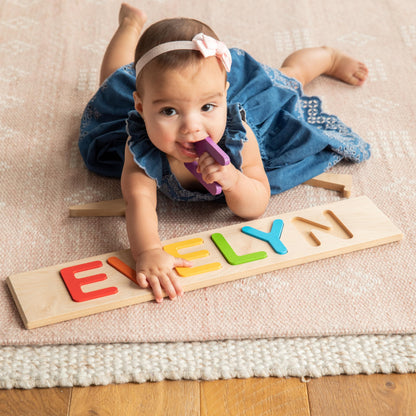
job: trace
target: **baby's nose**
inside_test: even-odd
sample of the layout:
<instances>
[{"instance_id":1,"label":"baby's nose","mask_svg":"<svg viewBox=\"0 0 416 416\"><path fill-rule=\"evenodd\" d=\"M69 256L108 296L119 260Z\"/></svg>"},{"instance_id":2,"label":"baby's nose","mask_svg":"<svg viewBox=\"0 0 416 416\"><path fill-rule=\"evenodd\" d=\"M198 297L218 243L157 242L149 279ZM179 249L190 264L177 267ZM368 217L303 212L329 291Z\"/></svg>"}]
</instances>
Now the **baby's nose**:
<instances>
[{"instance_id":1,"label":"baby's nose","mask_svg":"<svg viewBox=\"0 0 416 416\"><path fill-rule=\"evenodd\" d=\"M190 115L186 117L184 117L182 125L182 133L186 134L195 133L201 131L202 126L200 118L196 115Z\"/></svg>"}]
</instances>

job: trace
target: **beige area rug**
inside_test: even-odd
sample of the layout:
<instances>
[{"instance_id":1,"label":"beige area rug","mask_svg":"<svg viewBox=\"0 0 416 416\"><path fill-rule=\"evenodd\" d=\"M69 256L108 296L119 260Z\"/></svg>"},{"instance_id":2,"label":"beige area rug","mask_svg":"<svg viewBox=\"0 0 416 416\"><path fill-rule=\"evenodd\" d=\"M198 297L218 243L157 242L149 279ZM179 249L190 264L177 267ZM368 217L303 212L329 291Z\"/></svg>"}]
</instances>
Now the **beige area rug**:
<instances>
[{"instance_id":1,"label":"beige area rug","mask_svg":"<svg viewBox=\"0 0 416 416\"><path fill-rule=\"evenodd\" d=\"M84 106L97 87L100 62L106 46L117 24L119 2L111 0L0 0L0 175L0 243L0 310L0 362L2 386L45 384L38 373L23 374L18 383L11 381L10 360L15 363L15 376L20 365L41 353L50 358L49 366L66 371L71 364L59 358L63 351L74 357L85 357L85 347L68 344L96 344L96 348L112 348L111 343L122 343L133 352L153 341L163 356L164 342L198 342L181 344L187 346L203 345L213 355L218 348L228 348L225 340L240 340L239 348L260 338L263 344L256 344L256 366L261 368L265 351L271 348L277 361L282 357L272 342L283 342L290 349L309 341L305 337L331 336L343 345L358 338L341 336L365 334L377 364L366 368L366 352L350 356L359 371L413 371L414 364L400 367L401 360L413 357L414 338L399 335L416 332L415 308L416 300L415 164L416 160L415 87L416 51L416 3L410 0L373 0L342 2L327 0L287 2L261 0L254 9L249 1L188 2L184 0L144 0L139 3L147 12L151 22L164 17L186 15L204 20L211 25L228 45L243 48L264 63L277 67L288 54L297 48L327 44L343 49L366 62L370 70L370 79L364 87L356 88L322 77L308 86L305 93L322 97L325 111L336 114L372 145L372 158L363 165L338 164L333 172L353 174L354 180L353 196L366 195L406 234L401 242L383 246L188 293L178 302L148 303L30 331L24 329L5 282L7 275L127 248L128 244L123 218L68 218L69 205L121 197L119 182L90 174L84 167L77 148L78 127ZM161 236L165 239L240 222L223 206L175 204L161 197L159 208ZM333 192L306 186L300 186L272 199L266 215L275 215L339 200L340 196ZM318 361L316 375L332 374L325 366L325 352L307 353ZM344 347L339 347L337 372L349 372ZM393 365L386 359L404 341L410 350L400 349ZM200 377L191 363L178 377ZM379 338L370 334L387 334L388 354L380 347ZM62 344L60 352L40 349L52 344ZM279 375L291 375L289 364ZM55 384L66 384L60 378L51 376ZM331 351L322 338L322 351ZM80 378L71 378L73 383L87 383ZM90 361L93 372L101 364ZM117 382L115 366L110 381ZM223 368L216 376L224 377L228 374ZM160 372L158 377L170 377L168 373ZM273 371L265 370L263 375L274 375ZM90 383L100 383L91 375Z\"/></svg>"}]
</instances>

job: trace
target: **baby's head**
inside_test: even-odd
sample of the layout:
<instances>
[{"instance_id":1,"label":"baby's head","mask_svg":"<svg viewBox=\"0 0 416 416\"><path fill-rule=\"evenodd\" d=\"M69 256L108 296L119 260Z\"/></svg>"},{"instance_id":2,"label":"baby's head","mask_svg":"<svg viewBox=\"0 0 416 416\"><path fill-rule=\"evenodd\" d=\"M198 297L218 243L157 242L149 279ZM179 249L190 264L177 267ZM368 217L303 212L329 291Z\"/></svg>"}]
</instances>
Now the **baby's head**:
<instances>
[{"instance_id":1,"label":"baby's head","mask_svg":"<svg viewBox=\"0 0 416 416\"><path fill-rule=\"evenodd\" d=\"M225 131L227 112L227 77L226 72L230 70L231 56L229 51L208 26L194 19L177 18L163 20L152 25L143 34L136 49L135 59L136 77L136 89L134 93L135 107L144 119L148 135L153 144L169 156L184 162L197 158L193 143L209 136L217 143Z\"/></svg>"},{"instance_id":2,"label":"baby's head","mask_svg":"<svg viewBox=\"0 0 416 416\"><path fill-rule=\"evenodd\" d=\"M196 35L201 33L217 40L219 40L215 32L206 24L197 20L188 18L172 18L159 21L150 26L141 36L135 51L135 64L136 68L139 60L152 49L159 45L177 41L191 41ZM148 71L159 70L184 68L188 65L197 63L205 57L197 50L188 49L184 49L170 50L169 53L161 53L144 65L140 65L140 69L136 70L136 88L139 94L143 95L143 73ZM226 79L226 73L224 70L224 75Z\"/></svg>"}]
</instances>

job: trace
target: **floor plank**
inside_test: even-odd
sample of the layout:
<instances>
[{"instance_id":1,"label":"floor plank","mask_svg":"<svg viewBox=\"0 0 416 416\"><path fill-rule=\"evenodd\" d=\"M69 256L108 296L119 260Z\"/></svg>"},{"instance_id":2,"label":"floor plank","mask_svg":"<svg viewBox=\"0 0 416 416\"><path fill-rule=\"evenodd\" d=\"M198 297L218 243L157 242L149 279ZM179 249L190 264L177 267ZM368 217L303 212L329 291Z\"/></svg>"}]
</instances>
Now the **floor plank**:
<instances>
[{"instance_id":1,"label":"floor plank","mask_svg":"<svg viewBox=\"0 0 416 416\"><path fill-rule=\"evenodd\" d=\"M375 374L377 375L338 376L313 379L308 383L303 383L298 379L261 378L224 380L208 382L188 381L164 381L159 383L127 384L81 388L62 388L19 390L0 390L0 416L32 416L129 415L153 416L164 415L227 415L256 416L273 415L320 416L324 415L387 416L416 415L416 374Z\"/></svg>"},{"instance_id":2,"label":"floor plank","mask_svg":"<svg viewBox=\"0 0 416 416\"><path fill-rule=\"evenodd\" d=\"M213 381L201 383L201 416L222 415L230 416L235 415L243 416L284 415L309 416L309 409L306 385L298 379L260 378L253 378L251 379L237 379Z\"/></svg>"},{"instance_id":3,"label":"floor plank","mask_svg":"<svg viewBox=\"0 0 416 416\"><path fill-rule=\"evenodd\" d=\"M412 415L416 414L416 374L376 374L369 376L365 375L325 377L311 380L307 385L311 412L311 416L329 415L346 416L389 416Z\"/></svg>"},{"instance_id":4,"label":"floor plank","mask_svg":"<svg viewBox=\"0 0 416 416\"><path fill-rule=\"evenodd\" d=\"M0 416L65 416L67 415L71 392L71 388L51 388L49 389L39 389L23 390L19 389L9 390L0 390Z\"/></svg>"},{"instance_id":5,"label":"floor plank","mask_svg":"<svg viewBox=\"0 0 416 416\"><path fill-rule=\"evenodd\" d=\"M127 415L154 416L185 415L190 416L199 415L200 407L200 392L199 383L195 381L163 381L156 383L132 384L124 384L104 386L95 386L87 388L73 388L72 397L69 416L102 415Z\"/></svg>"}]
</instances>

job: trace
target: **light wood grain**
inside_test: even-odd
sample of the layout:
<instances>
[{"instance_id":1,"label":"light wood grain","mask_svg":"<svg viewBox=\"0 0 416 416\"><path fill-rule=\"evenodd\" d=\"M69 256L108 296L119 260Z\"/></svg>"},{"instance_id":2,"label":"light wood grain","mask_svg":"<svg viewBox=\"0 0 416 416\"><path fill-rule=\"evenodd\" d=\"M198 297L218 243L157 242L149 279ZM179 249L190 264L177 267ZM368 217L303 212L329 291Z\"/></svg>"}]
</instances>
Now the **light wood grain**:
<instances>
[{"instance_id":1,"label":"light wood grain","mask_svg":"<svg viewBox=\"0 0 416 416\"><path fill-rule=\"evenodd\" d=\"M236 379L207 382L201 383L201 416L221 415L234 416L263 416L267 415L304 416L310 416L306 385L298 379L260 378L253 378L251 379Z\"/></svg>"},{"instance_id":2,"label":"light wood grain","mask_svg":"<svg viewBox=\"0 0 416 416\"><path fill-rule=\"evenodd\" d=\"M352 189L353 180L352 182L352 176L347 174L342 174L324 173L305 182L304 184L316 187L319 187L340 192L343 197L347 198L351 197Z\"/></svg>"},{"instance_id":3,"label":"light wood grain","mask_svg":"<svg viewBox=\"0 0 416 416\"><path fill-rule=\"evenodd\" d=\"M40 389L22 390L18 389L12 390L0 390L0 416L42 416L46 415L61 416L66 416L68 411L71 393L71 388L51 388L49 389Z\"/></svg>"},{"instance_id":4,"label":"light wood grain","mask_svg":"<svg viewBox=\"0 0 416 416\"><path fill-rule=\"evenodd\" d=\"M165 241L164 245L183 242L190 239L199 238L204 244L186 249L187 253L204 249L208 251L209 256L194 261L195 270L208 264L220 263L221 269L204 273L199 273L182 279L181 283L185 292L201 288L326 258L400 240L403 233L365 196L357 198L344 200L318 207L314 207L294 212L247 222ZM25 326L29 329L152 300L154 296L149 289L142 289L121 273L106 263L107 258L115 256L131 267L135 266L129 250L125 250L79 260L34 271L12 275L6 279ZM61 269L98 260L104 263L102 267L79 273L77 278L103 273L108 277L105 281L86 285L86 292L111 287L118 287L118 294L82 302L73 302L60 275ZM289 252L283 255L277 254L269 243L241 233L241 226L250 226L266 233L270 232L274 219L283 219L284 227L281 240ZM240 255L261 250L267 253L267 258L237 265L228 264L210 237L214 233L221 233L236 253Z\"/></svg>"},{"instance_id":5,"label":"light wood grain","mask_svg":"<svg viewBox=\"0 0 416 416\"><path fill-rule=\"evenodd\" d=\"M87 388L73 388L71 404L69 416L102 415L114 415L167 416L188 415L190 416L199 415L200 410L199 387L199 383L190 381L163 381L156 383L134 384L126 384L103 386L98 386Z\"/></svg>"},{"instance_id":6,"label":"light wood grain","mask_svg":"<svg viewBox=\"0 0 416 416\"><path fill-rule=\"evenodd\" d=\"M350 416L406 416L416 415L416 374L401 375L395 374L376 374L371 376L362 375L352 376L341 376L327 377L311 380L308 384L308 391L312 416L325 415Z\"/></svg>"},{"instance_id":7,"label":"light wood grain","mask_svg":"<svg viewBox=\"0 0 416 416\"><path fill-rule=\"evenodd\" d=\"M12 416L109 415L190 415L281 415L341 416L345 415L364 416L411 416L416 414L416 374L376 374L370 375L324 377L305 383L293 378L254 378L243 380L221 380L209 382L189 381L166 381L158 383L132 384L133 383L94 387L59 388L24 390L0 390L0 416Z\"/></svg>"},{"instance_id":8,"label":"light wood grain","mask_svg":"<svg viewBox=\"0 0 416 416\"><path fill-rule=\"evenodd\" d=\"M123 199L116 199L114 200L102 201L84 204L72 206L69 209L69 216L72 217L100 216L125 216L125 203Z\"/></svg>"}]
</instances>

